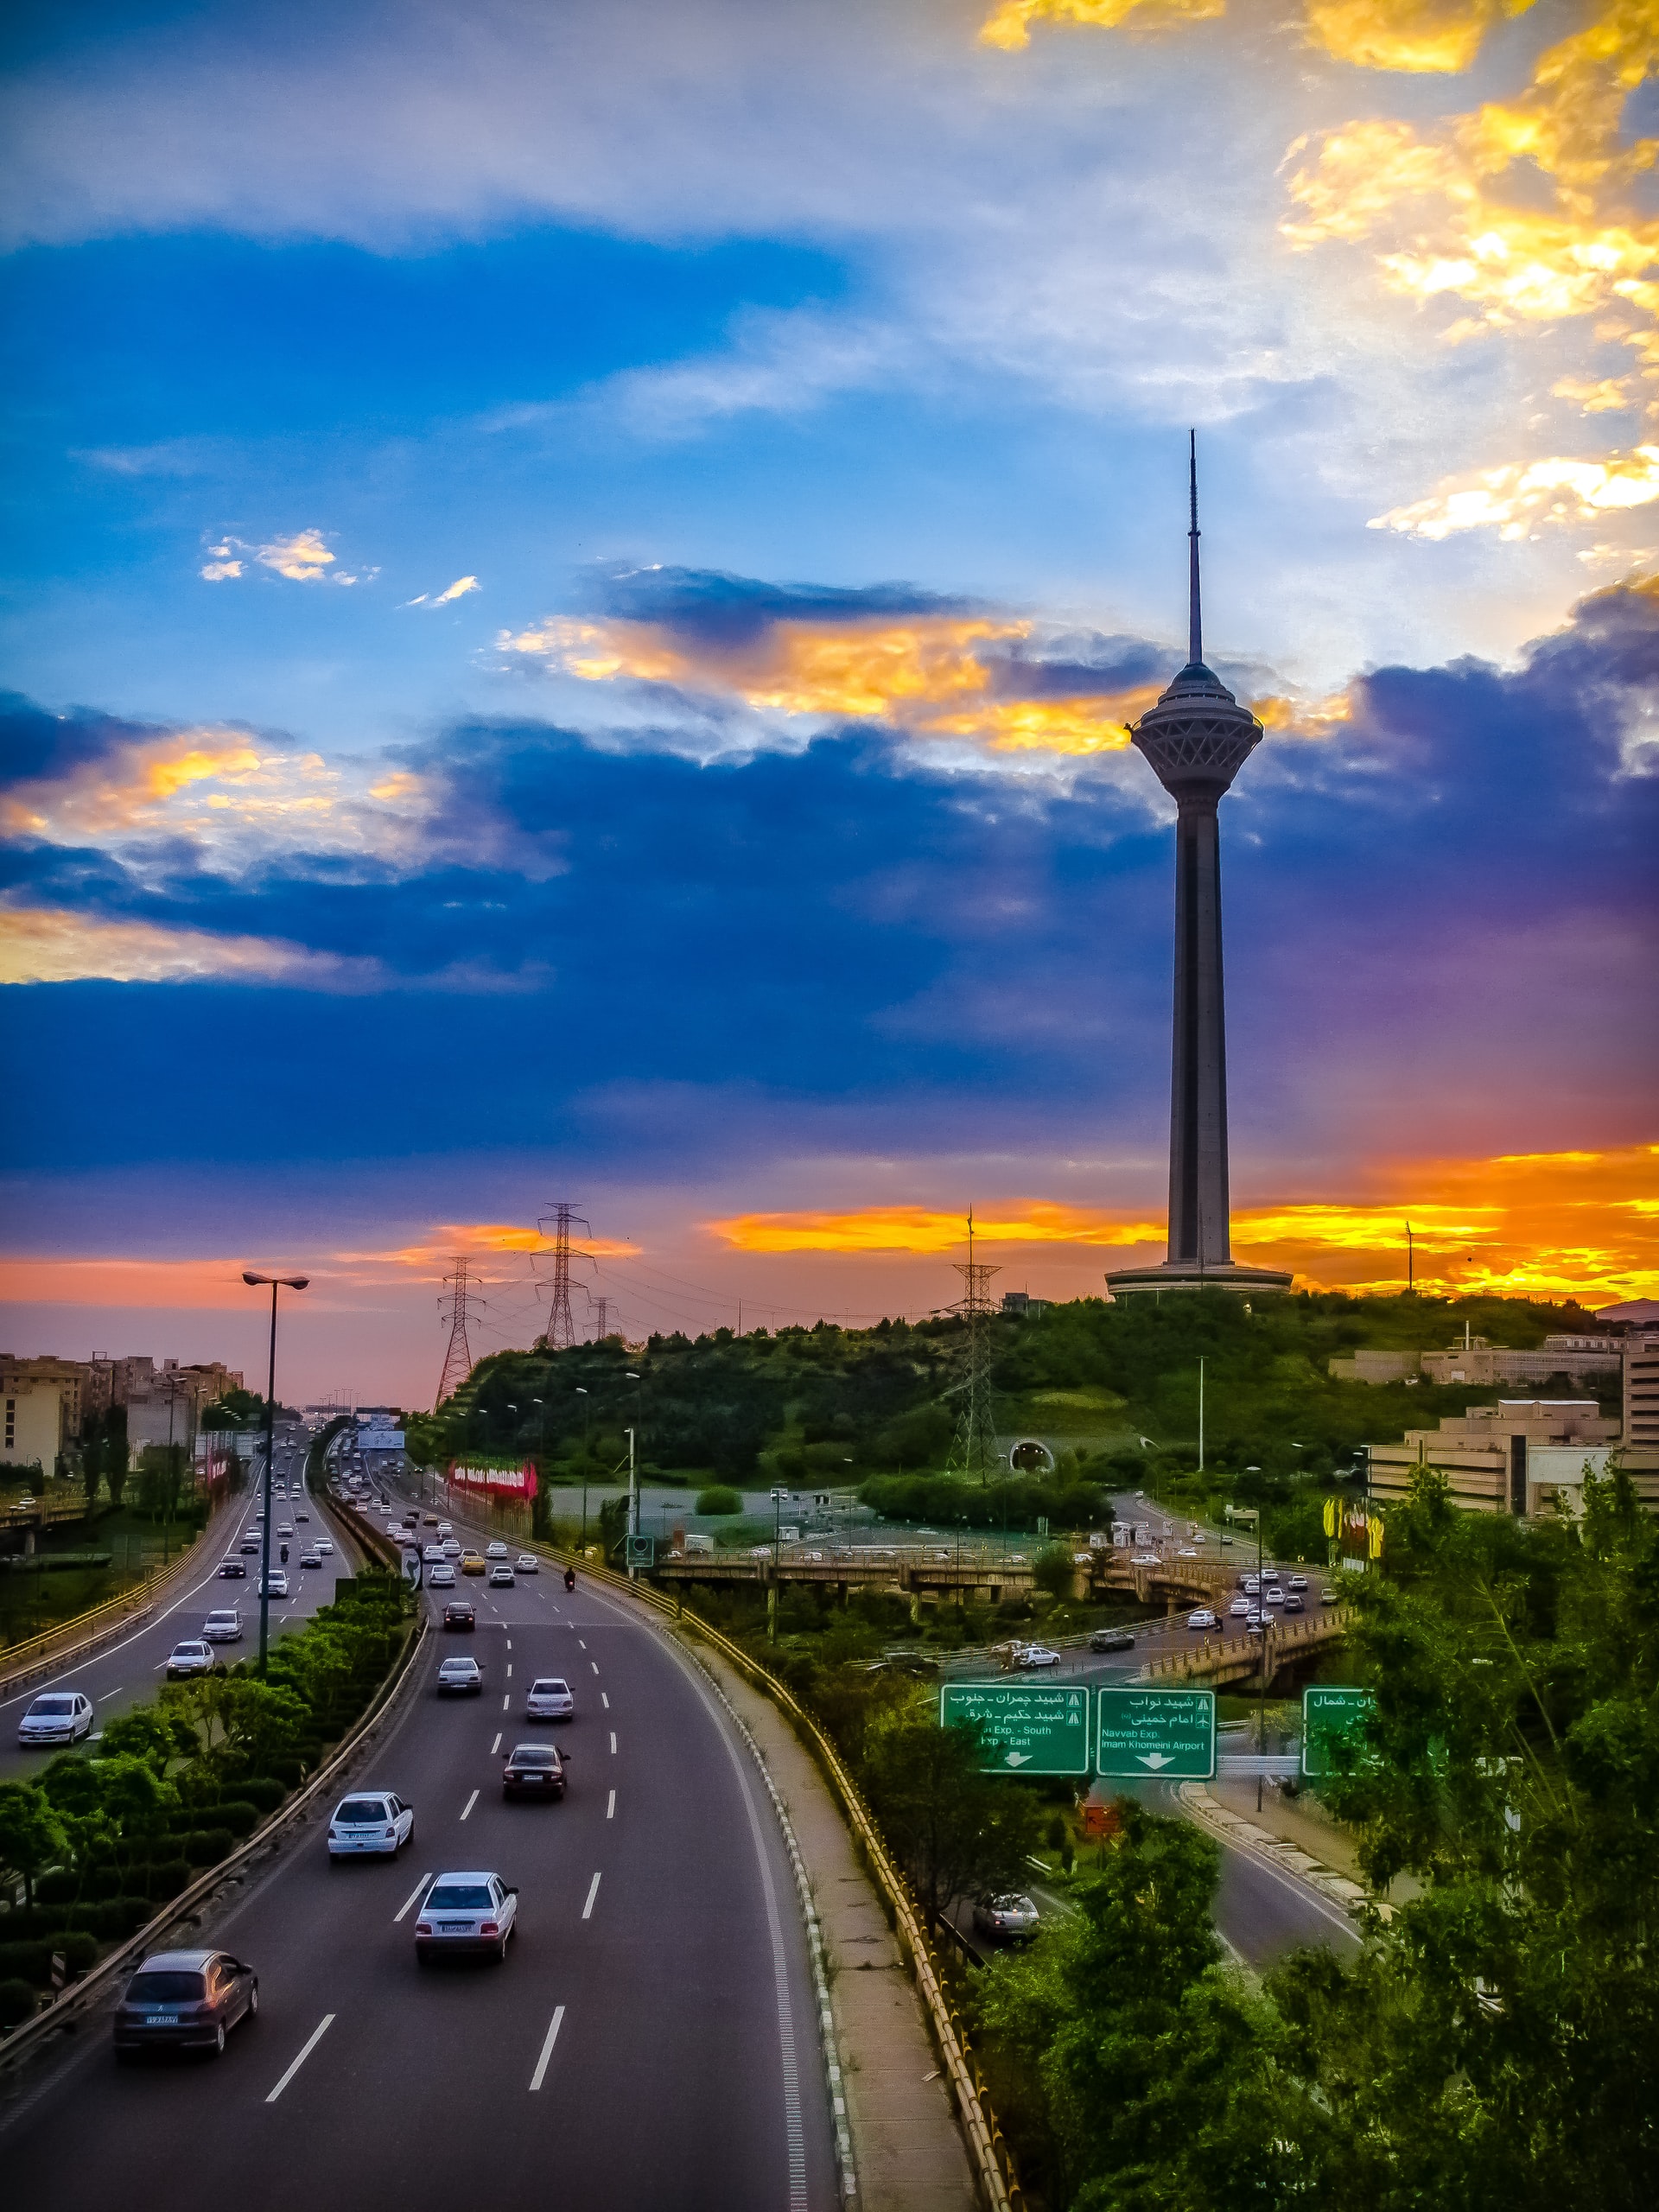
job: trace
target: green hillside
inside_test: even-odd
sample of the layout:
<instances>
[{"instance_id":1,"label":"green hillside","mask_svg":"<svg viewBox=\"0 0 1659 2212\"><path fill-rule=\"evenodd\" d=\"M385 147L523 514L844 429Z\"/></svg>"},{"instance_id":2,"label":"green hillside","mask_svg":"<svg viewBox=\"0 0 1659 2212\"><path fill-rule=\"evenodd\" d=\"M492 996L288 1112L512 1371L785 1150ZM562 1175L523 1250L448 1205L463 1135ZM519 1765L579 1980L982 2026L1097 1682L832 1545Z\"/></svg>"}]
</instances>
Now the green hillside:
<instances>
[{"instance_id":1,"label":"green hillside","mask_svg":"<svg viewBox=\"0 0 1659 2212\"><path fill-rule=\"evenodd\" d=\"M1220 1290L1160 1302L1084 1300L990 1321L995 1420L1000 1438L1039 1437L1056 1456L1057 1471L1044 1480L962 1484L942 1478L955 1430L964 1325L951 1318L849 1332L828 1324L749 1336L654 1336L639 1351L616 1338L564 1351L501 1352L484 1361L438 1416L410 1419L411 1449L430 1465L460 1456L533 1456L551 1482L608 1476L626 1457L626 1427L635 1426L641 1470L655 1480L724 1480L750 1488L858 1485L867 1500L895 1516L1023 1527L1041 1512L1060 1527L1100 1520L1111 1488L1144 1487L1195 1510L1229 1498L1301 1520L1333 1480L1351 1471L1356 1446L1433 1422L1494 1395L1484 1389L1402 1384L1381 1388L1332 1380L1328 1360L1360 1346L1432 1350L1471 1330L1518 1349L1589 1323L1580 1307L1497 1299L1360 1298L1316 1293L1246 1303ZM1205 1370L1205 1468L1198 1473L1198 1360Z\"/></svg>"}]
</instances>

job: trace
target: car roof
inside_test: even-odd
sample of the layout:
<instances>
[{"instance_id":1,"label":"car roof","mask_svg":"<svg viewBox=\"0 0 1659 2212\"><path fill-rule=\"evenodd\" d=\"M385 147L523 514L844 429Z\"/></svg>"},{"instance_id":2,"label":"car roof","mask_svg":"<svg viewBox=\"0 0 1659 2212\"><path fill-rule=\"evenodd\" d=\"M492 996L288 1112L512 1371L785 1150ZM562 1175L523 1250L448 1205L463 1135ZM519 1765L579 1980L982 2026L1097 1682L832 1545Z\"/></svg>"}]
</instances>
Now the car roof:
<instances>
[{"instance_id":1,"label":"car roof","mask_svg":"<svg viewBox=\"0 0 1659 2212\"><path fill-rule=\"evenodd\" d=\"M200 1971L221 1953L214 1949L196 1949L158 1952L146 1956L134 1971L142 1972L154 1970Z\"/></svg>"},{"instance_id":2,"label":"car roof","mask_svg":"<svg viewBox=\"0 0 1659 2212\"><path fill-rule=\"evenodd\" d=\"M486 1882L503 1878L492 1870L453 1870L435 1875L432 1886L448 1882Z\"/></svg>"},{"instance_id":3,"label":"car roof","mask_svg":"<svg viewBox=\"0 0 1659 2212\"><path fill-rule=\"evenodd\" d=\"M552 1744L531 1741L516 1744L510 1757L516 1758L521 1754L547 1755L556 1758L559 1757L558 1748Z\"/></svg>"}]
</instances>

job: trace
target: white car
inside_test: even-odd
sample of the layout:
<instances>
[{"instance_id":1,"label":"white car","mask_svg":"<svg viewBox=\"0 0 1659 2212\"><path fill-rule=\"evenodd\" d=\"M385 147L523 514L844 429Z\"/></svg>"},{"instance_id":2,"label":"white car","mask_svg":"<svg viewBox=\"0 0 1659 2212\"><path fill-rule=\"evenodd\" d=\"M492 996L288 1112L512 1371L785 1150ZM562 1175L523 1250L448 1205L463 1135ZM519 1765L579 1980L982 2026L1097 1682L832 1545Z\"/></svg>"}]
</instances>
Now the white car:
<instances>
[{"instance_id":1,"label":"white car","mask_svg":"<svg viewBox=\"0 0 1659 2212\"><path fill-rule=\"evenodd\" d=\"M320 1536L315 1539L315 1548L319 1553L328 1556L334 1553L334 1548L331 1539L326 1536Z\"/></svg>"},{"instance_id":2,"label":"white car","mask_svg":"<svg viewBox=\"0 0 1659 2212\"><path fill-rule=\"evenodd\" d=\"M200 1639L190 1639L176 1644L166 1662L166 1672L169 1680L182 1679L203 1675L211 1671L214 1663L214 1655L209 1643Z\"/></svg>"},{"instance_id":3,"label":"white car","mask_svg":"<svg viewBox=\"0 0 1659 2212\"><path fill-rule=\"evenodd\" d=\"M279 1538L290 1537L294 1535L294 1529L290 1522L283 1521L279 1525L277 1532Z\"/></svg>"},{"instance_id":4,"label":"white car","mask_svg":"<svg viewBox=\"0 0 1659 2212\"><path fill-rule=\"evenodd\" d=\"M451 1588L456 1586L456 1574L453 1566L446 1562L432 1567L426 1577L427 1586L433 1589Z\"/></svg>"},{"instance_id":5,"label":"white car","mask_svg":"<svg viewBox=\"0 0 1659 2212\"><path fill-rule=\"evenodd\" d=\"M414 1811L391 1792L357 1792L342 1800L331 1817L327 1846L331 1858L369 1854L395 1857L400 1849L413 1839Z\"/></svg>"},{"instance_id":6,"label":"white car","mask_svg":"<svg viewBox=\"0 0 1659 2212\"><path fill-rule=\"evenodd\" d=\"M1230 1618L1243 1618L1248 1616L1251 1609L1247 1599L1241 1596L1233 1600L1228 1608Z\"/></svg>"},{"instance_id":7,"label":"white car","mask_svg":"<svg viewBox=\"0 0 1659 2212\"><path fill-rule=\"evenodd\" d=\"M509 1547L502 1541L498 1539L491 1541L486 1545L485 1554L486 1560L506 1560L509 1556Z\"/></svg>"},{"instance_id":8,"label":"white car","mask_svg":"<svg viewBox=\"0 0 1659 2212\"><path fill-rule=\"evenodd\" d=\"M1298 1592L1306 1592L1308 1586L1308 1578L1303 1574L1293 1574L1288 1580L1288 1590Z\"/></svg>"},{"instance_id":9,"label":"white car","mask_svg":"<svg viewBox=\"0 0 1659 2212\"><path fill-rule=\"evenodd\" d=\"M211 1611L205 1619L202 1633L204 1641L210 1643L239 1641L243 1637L243 1629L238 1611L233 1607Z\"/></svg>"},{"instance_id":10,"label":"white car","mask_svg":"<svg viewBox=\"0 0 1659 2212\"><path fill-rule=\"evenodd\" d=\"M438 1536L442 1540L454 1535L453 1523L446 1520L440 1520L435 1524Z\"/></svg>"},{"instance_id":11,"label":"white car","mask_svg":"<svg viewBox=\"0 0 1659 2212\"><path fill-rule=\"evenodd\" d=\"M299 1563L301 1569L320 1569L323 1564L321 1554L314 1548L307 1548L301 1554Z\"/></svg>"},{"instance_id":12,"label":"white car","mask_svg":"<svg viewBox=\"0 0 1659 2212\"><path fill-rule=\"evenodd\" d=\"M512 1567L505 1559L494 1564L490 1570L488 1580L490 1587L515 1587L515 1580Z\"/></svg>"},{"instance_id":13,"label":"white car","mask_svg":"<svg viewBox=\"0 0 1659 2212\"><path fill-rule=\"evenodd\" d=\"M1281 1605L1285 1603L1286 1592L1275 1584L1268 1586L1263 1593L1264 1600L1268 1605Z\"/></svg>"},{"instance_id":14,"label":"white car","mask_svg":"<svg viewBox=\"0 0 1659 2212\"><path fill-rule=\"evenodd\" d=\"M279 1568L271 1572L268 1578L262 1578L259 1586L259 1593L267 1597L287 1598L289 1594L289 1585L287 1573Z\"/></svg>"},{"instance_id":15,"label":"white car","mask_svg":"<svg viewBox=\"0 0 1659 2212\"><path fill-rule=\"evenodd\" d=\"M1186 1624L1189 1630L1206 1630L1217 1628L1219 1624L1218 1618L1211 1609L1199 1606L1189 1614Z\"/></svg>"},{"instance_id":16,"label":"white car","mask_svg":"<svg viewBox=\"0 0 1659 2212\"><path fill-rule=\"evenodd\" d=\"M451 1535L442 1538L438 1547L444 1557L453 1560L461 1556L463 1547L459 1539Z\"/></svg>"},{"instance_id":17,"label":"white car","mask_svg":"<svg viewBox=\"0 0 1659 2212\"><path fill-rule=\"evenodd\" d=\"M1143 1552L1133 1554L1132 1564L1138 1567L1158 1567L1163 1563L1157 1554Z\"/></svg>"},{"instance_id":18,"label":"white car","mask_svg":"<svg viewBox=\"0 0 1659 2212\"><path fill-rule=\"evenodd\" d=\"M429 1566L435 1566L445 1563L448 1554L441 1544L428 1544L423 1548L423 1556L424 1563Z\"/></svg>"},{"instance_id":19,"label":"white car","mask_svg":"<svg viewBox=\"0 0 1659 2212\"><path fill-rule=\"evenodd\" d=\"M483 1686L483 1673L479 1662L472 1657L446 1658L440 1665L437 1675L437 1692L440 1696L449 1694L480 1694Z\"/></svg>"},{"instance_id":20,"label":"white car","mask_svg":"<svg viewBox=\"0 0 1659 2212\"><path fill-rule=\"evenodd\" d=\"M533 1681L526 1694L525 1711L527 1718L536 1719L568 1719L575 1717L575 1699L567 1681L561 1678L545 1677Z\"/></svg>"},{"instance_id":21,"label":"white car","mask_svg":"<svg viewBox=\"0 0 1659 2212\"><path fill-rule=\"evenodd\" d=\"M1033 1643L1020 1649L1017 1656L1017 1665L1023 1669L1044 1669L1059 1667L1062 1656L1057 1650Z\"/></svg>"},{"instance_id":22,"label":"white car","mask_svg":"<svg viewBox=\"0 0 1659 2212\"><path fill-rule=\"evenodd\" d=\"M515 1564L517 1572L523 1573L535 1573L539 1572L539 1563L535 1555L525 1553L518 1554Z\"/></svg>"},{"instance_id":23,"label":"white car","mask_svg":"<svg viewBox=\"0 0 1659 2212\"><path fill-rule=\"evenodd\" d=\"M516 1920L517 1889L493 1872L463 1872L437 1874L422 1902L415 1934L416 1960L423 1964L436 1954L483 1954L505 1961Z\"/></svg>"},{"instance_id":24,"label":"white car","mask_svg":"<svg viewBox=\"0 0 1659 2212\"><path fill-rule=\"evenodd\" d=\"M20 1746L74 1742L91 1732L94 1713L90 1700L80 1692L47 1692L36 1697L20 1719L17 1734Z\"/></svg>"}]
</instances>

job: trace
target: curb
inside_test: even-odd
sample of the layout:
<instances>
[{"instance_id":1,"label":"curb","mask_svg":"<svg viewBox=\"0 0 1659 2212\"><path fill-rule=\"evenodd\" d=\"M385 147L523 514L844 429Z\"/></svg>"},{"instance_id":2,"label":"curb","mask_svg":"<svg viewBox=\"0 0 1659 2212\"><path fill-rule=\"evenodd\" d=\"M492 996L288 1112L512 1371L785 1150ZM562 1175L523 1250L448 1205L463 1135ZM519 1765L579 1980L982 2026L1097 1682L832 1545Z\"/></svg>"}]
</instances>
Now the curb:
<instances>
[{"instance_id":1,"label":"curb","mask_svg":"<svg viewBox=\"0 0 1659 2212\"><path fill-rule=\"evenodd\" d=\"M1390 1908L1376 1904L1362 1885L1302 1850L1216 1802L1202 1783L1187 1783L1179 1785L1178 1795L1184 1808L1195 1821L1235 1847L1250 1851L1315 1889L1356 1918L1370 1910L1378 1910L1386 1917Z\"/></svg>"}]
</instances>

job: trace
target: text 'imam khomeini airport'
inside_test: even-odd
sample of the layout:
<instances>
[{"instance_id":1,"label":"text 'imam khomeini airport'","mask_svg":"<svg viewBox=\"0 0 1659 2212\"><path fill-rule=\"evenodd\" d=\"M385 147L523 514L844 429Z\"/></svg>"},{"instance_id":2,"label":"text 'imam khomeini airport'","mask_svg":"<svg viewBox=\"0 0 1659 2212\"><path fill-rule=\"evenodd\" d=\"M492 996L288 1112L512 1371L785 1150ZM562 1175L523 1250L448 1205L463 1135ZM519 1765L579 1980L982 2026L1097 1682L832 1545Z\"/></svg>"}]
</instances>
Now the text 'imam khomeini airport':
<instances>
[{"instance_id":1,"label":"text 'imam khomeini airport'","mask_svg":"<svg viewBox=\"0 0 1659 2212\"><path fill-rule=\"evenodd\" d=\"M1290 1274L1236 1264L1230 1255L1230 1205L1218 806L1264 729L1203 663L1195 435L1190 444L1190 635L1188 663L1129 734L1178 806L1167 1258L1161 1266L1115 1271L1105 1279L1113 1295L1216 1287L1261 1291L1289 1289Z\"/></svg>"}]
</instances>

